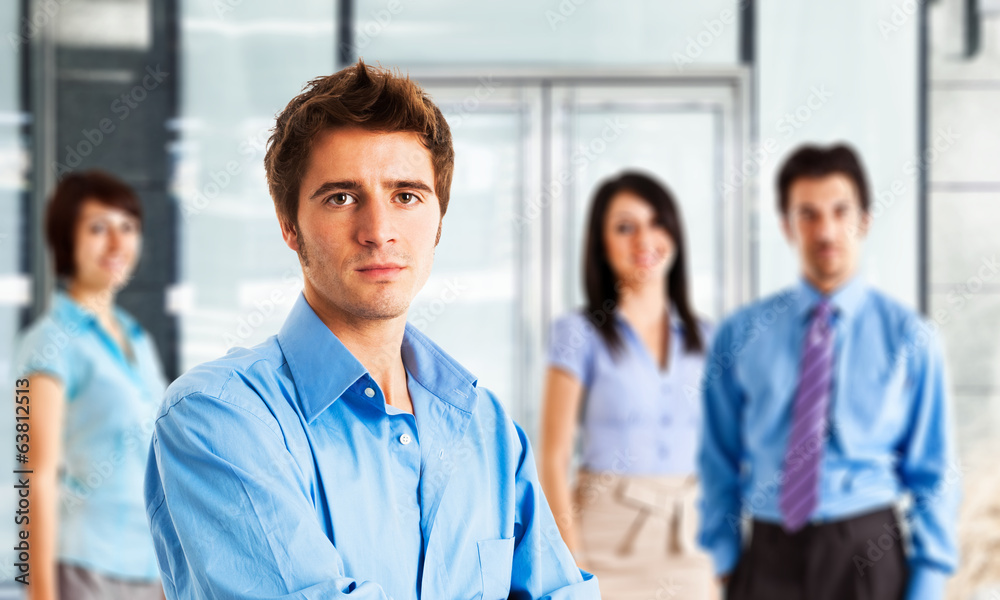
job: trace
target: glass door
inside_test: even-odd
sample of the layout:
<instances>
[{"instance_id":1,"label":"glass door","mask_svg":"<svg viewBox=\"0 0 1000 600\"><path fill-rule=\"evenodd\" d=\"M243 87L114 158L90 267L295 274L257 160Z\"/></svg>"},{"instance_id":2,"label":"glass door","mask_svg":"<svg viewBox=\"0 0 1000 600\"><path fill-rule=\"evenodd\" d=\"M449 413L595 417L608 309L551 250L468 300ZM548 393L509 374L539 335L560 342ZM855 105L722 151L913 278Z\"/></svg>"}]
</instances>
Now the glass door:
<instances>
[{"instance_id":1,"label":"glass door","mask_svg":"<svg viewBox=\"0 0 1000 600\"><path fill-rule=\"evenodd\" d=\"M537 426L547 333L551 319L583 304L581 259L585 220L593 190L599 181L629 168L649 172L672 188L685 218L695 310L713 322L750 297L752 276L747 185L735 175L747 142L747 86L744 71L734 71L676 76L646 73L596 75L592 73L412 73L439 105L451 124L457 157L451 199L432 277L411 308L410 319L477 375L481 385L493 390L515 418L533 436Z\"/></svg>"}]
</instances>

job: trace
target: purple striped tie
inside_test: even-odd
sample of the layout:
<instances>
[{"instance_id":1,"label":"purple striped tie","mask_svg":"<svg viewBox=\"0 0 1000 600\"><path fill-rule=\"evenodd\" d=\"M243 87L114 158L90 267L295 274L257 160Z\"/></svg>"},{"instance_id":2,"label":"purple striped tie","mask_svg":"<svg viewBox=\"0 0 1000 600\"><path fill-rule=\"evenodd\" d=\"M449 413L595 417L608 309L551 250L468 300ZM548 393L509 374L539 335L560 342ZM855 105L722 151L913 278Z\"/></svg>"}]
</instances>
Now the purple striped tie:
<instances>
[{"instance_id":1,"label":"purple striped tie","mask_svg":"<svg viewBox=\"0 0 1000 600\"><path fill-rule=\"evenodd\" d=\"M833 365L834 336L830 321L832 309L825 298L816 306L803 347L798 386L793 406L792 424L785 456L785 476L781 491L779 507L784 520L784 527L789 532L796 532L806 524L819 503L819 478L827 425L827 414L830 402Z\"/></svg>"}]
</instances>

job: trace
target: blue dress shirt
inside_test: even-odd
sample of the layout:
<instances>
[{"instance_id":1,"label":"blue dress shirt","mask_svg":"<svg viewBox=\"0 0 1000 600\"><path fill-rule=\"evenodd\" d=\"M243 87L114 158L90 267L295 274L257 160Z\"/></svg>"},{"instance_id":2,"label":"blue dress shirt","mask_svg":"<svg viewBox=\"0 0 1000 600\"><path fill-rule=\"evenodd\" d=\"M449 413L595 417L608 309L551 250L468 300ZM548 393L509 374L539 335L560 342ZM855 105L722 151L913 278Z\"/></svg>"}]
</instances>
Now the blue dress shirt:
<instances>
[{"instance_id":1,"label":"blue dress shirt","mask_svg":"<svg viewBox=\"0 0 1000 600\"><path fill-rule=\"evenodd\" d=\"M142 484L154 419L166 385L152 340L132 317L117 307L114 312L131 347L134 359L129 360L119 346L98 323L96 317L63 293L55 293L51 309L25 333L18 346L15 362L16 378L38 373L52 376L64 385L63 463L58 507L57 560L121 579L157 580L159 574L145 513ZM31 428L52 427L54 423L46 422L47 407L31 404Z\"/></svg>"},{"instance_id":2,"label":"blue dress shirt","mask_svg":"<svg viewBox=\"0 0 1000 600\"><path fill-rule=\"evenodd\" d=\"M668 369L662 370L632 327L619 314L613 313L623 342L620 354L614 355L599 332L582 312L572 312L555 321L551 331L548 358L549 364L567 371L580 381L586 390L581 426L581 464L586 470L632 475L686 475L694 473L702 416L700 397L684 392L697 387L703 370L705 354L687 352L684 348L684 325L674 310L670 313L671 330ZM711 334L707 325L701 324L702 338L707 346Z\"/></svg>"},{"instance_id":3,"label":"blue dress shirt","mask_svg":"<svg viewBox=\"0 0 1000 600\"><path fill-rule=\"evenodd\" d=\"M168 599L330 598L395 599L599 598L596 578L579 570L561 538L539 484L528 439L490 392L476 386L475 378L414 327L407 325L401 349L414 415L387 406L382 392L364 367L326 327L301 295L279 333L252 349L235 349L223 358L192 369L170 387L155 427L146 480L147 509Z\"/></svg>"},{"instance_id":4,"label":"blue dress shirt","mask_svg":"<svg viewBox=\"0 0 1000 600\"><path fill-rule=\"evenodd\" d=\"M829 297L835 311L835 370L830 412L830 434L826 439L820 477L820 500L812 522L838 520L896 503L905 494L911 494L912 506L903 517L913 536L907 599L941 599L946 576L957 566L956 520L960 494L960 467L956 457L942 351L932 331L915 313L855 278ZM713 554L718 574L732 572L741 553L740 519L747 516L774 523L782 522L778 504L802 344L811 312L822 295L804 280L796 287L764 299L737 312L720 326L707 362L703 385L705 424L699 460L704 496L700 542Z\"/></svg>"}]
</instances>

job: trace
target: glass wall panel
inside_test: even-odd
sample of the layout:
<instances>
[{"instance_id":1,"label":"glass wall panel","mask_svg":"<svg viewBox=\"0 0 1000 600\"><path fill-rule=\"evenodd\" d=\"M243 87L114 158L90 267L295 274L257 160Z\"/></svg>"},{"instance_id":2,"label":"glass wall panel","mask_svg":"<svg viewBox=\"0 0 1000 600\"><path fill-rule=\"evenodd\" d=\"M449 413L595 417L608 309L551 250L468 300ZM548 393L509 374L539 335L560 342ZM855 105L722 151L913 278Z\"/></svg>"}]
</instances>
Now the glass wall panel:
<instances>
[{"instance_id":1,"label":"glass wall panel","mask_svg":"<svg viewBox=\"0 0 1000 600\"><path fill-rule=\"evenodd\" d=\"M736 64L739 33L737 0L710 0L702 2L582 2L578 0L467 2L456 0L416 3L403 0L358 0L353 53L368 60L394 65L518 64L601 65L670 65L684 69L693 66Z\"/></svg>"},{"instance_id":2,"label":"glass wall panel","mask_svg":"<svg viewBox=\"0 0 1000 600\"><path fill-rule=\"evenodd\" d=\"M182 84L174 192L182 215L181 283L170 296L173 309L181 315L181 370L222 355L232 345L252 345L275 333L302 286L297 256L283 244L264 176L263 158L274 116L312 78L334 72L335 3L324 0L292 0L279 4L248 0L238 3L182 2L180 24Z\"/></svg>"}]
</instances>

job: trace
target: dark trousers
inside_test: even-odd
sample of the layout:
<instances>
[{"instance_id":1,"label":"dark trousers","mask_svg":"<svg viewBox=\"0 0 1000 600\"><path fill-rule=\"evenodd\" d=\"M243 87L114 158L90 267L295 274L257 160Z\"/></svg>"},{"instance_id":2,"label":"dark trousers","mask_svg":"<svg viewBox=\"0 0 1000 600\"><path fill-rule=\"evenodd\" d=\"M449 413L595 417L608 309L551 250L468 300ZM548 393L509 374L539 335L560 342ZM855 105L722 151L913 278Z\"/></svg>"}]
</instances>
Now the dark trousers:
<instances>
[{"instance_id":1,"label":"dark trousers","mask_svg":"<svg viewBox=\"0 0 1000 600\"><path fill-rule=\"evenodd\" d=\"M888 508L844 520L808 526L791 535L778 525L754 520L750 545L743 553L727 587L726 600L898 600L904 597L908 575L903 543L903 532L894 511Z\"/></svg>"}]
</instances>

